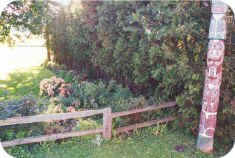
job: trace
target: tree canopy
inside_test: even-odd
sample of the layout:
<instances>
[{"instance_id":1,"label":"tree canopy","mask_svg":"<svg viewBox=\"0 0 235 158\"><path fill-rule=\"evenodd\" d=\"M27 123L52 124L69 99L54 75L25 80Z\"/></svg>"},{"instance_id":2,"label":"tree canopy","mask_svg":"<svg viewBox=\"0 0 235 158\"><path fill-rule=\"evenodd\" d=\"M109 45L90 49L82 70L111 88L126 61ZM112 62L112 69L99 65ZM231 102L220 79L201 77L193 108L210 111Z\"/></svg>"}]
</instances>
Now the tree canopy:
<instances>
[{"instance_id":1,"label":"tree canopy","mask_svg":"<svg viewBox=\"0 0 235 158\"><path fill-rule=\"evenodd\" d=\"M50 21L54 18L55 14L56 14L61 10L62 6L61 4L54 1L47 0L43 1L35 1L15 0L7 5L7 7L5 8L1 14L0 19L0 41L4 41L9 35L12 29L14 29L22 31L28 30L29 31L33 34L41 34L45 32L45 28Z\"/></svg>"}]
</instances>

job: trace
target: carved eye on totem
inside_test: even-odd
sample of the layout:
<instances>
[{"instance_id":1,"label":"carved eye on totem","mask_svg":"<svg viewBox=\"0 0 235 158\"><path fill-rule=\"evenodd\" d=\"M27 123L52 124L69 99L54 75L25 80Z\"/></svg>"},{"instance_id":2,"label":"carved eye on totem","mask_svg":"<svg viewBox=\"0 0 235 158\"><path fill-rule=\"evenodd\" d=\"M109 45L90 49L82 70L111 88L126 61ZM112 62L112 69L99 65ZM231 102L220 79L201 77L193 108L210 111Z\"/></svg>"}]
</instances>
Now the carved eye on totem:
<instances>
[{"instance_id":1,"label":"carved eye on totem","mask_svg":"<svg viewBox=\"0 0 235 158\"><path fill-rule=\"evenodd\" d=\"M208 58L208 59L213 61L215 62L222 59L223 61L224 47L225 49L224 44L224 42L219 40L211 40L209 43ZM216 63L217 65L220 63Z\"/></svg>"},{"instance_id":2,"label":"carved eye on totem","mask_svg":"<svg viewBox=\"0 0 235 158\"><path fill-rule=\"evenodd\" d=\"M209 50L214 51L224 51L224 42L220 40L210 40L209 45Z\"/></svg>"}]
</instances>

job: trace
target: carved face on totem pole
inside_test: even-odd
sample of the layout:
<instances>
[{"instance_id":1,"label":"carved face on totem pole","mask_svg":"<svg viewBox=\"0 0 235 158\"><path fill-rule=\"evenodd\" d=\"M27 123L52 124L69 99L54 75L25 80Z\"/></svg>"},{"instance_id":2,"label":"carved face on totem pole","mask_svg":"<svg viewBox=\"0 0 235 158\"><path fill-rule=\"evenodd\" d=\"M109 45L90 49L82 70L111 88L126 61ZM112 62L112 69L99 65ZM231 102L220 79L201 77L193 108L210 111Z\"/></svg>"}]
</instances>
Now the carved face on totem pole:
<instances>
[{"instance_id":1,"label":"carved face on totem pole","mask_svg":"<svg viewBox=\"0 0 235 158\"><path fill-rule=\"evenodd\" d=\"M212 112L216 112L218 107L219 101L219 97L220 91L219 87L221 83L222 77L222 64L224 56L224 42L220 40L210 40L209 45L209 47L207 57L207 67L205 79L205 84L204 89L203 96L207 96L203 98L203 104L202 108L206 111Z\"/></svg>"},{"instance_id":2,"label":"carved face on totem pole","mask_svg":"<svg viewBox=\"0 0 235 158\"><path fill-rule=\"evenodd\" d=\"M203 92L203 96L207 96L208 97L204 97L202 103L203 104L202 107L204 110L211 112L213 112L217 111L217 109L219 101L220 89L215 85L219 85L221 83L221 79L219 78L211 80L212 79L207 78L205 82L204 90ZM206 76L208 76L207 74L206 72Z\"/></svg>"},{"instance_id":3,"label":"carved face on totem pole","mask_svg":"<svg viewBox=\"0 0 235 158\"><path fill-rule=\"evenodd\" d=\"M209 47L207 55L207 68L205 76L205 84L204 88L202 106L202 110L200 128L200 133L208 137L209 136L213 136L216 120L216 116L219 103L220 88L219 88L221 83L222 77L222 66L224 55L224 48L225 50L224 42L221 40L210 40L209 44L208 48Z\"/></svg>"},{"instance_id":4,"label":"carved face on totem pole","mask_svg":"<svg viewBox=\"0 0 235 158\"><path fill-rule=\"evenodd\" d=\"M218 0L212 0L212 15L210 24L209 37L209 48L207 54L207 67L205 75L205 84L203 94L202 108L200 120L199 130L199 134L197 142L197 147L205 152L211 152L213 149L213 138L215 130L216 124L216 119L217 111L219 104L220 87L221 83L222 75L222 66L224 55L224 41L226 37L226 27L225 14L227 10L227 5L222 2Z\"/></svg>"},{"instance_id":5,"label":"carved face on totem pole","mask_svg":"<svg viewBox=\"0 0 235 158\"><path fill-rule=\"evenodd\" d=\"M207 56L207 67L208 65L207 73L209 74L207 74L209 78L213 78L215 79L219 77L222 71L222 66L224 55L224 42L220 40L210 40L209 44L209 48Z\"/></svg>"}]
</instances>

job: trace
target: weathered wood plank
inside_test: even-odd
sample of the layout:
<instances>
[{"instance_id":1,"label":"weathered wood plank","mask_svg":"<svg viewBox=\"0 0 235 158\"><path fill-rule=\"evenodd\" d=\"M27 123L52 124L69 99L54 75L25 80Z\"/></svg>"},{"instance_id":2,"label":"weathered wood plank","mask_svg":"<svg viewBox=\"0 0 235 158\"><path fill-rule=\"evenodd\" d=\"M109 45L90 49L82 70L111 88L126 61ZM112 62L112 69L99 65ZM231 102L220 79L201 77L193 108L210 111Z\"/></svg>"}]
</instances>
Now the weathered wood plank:
<instances>
[{"instance_id":1,"label":"weathered wood plank","mask_svg":"<svg viewBox=\"0 0 235 158\"><path fill-rule=\"evenodd\" d=\"M111 108L106 108L106 109L103 114L103 137L106 139L110 139L112 136L112 113Z\"/></svg>"},{"instance_id":2,"label":"weathered wood plank","mask_svg":"<svg viewBox=\"0 0 235 158\"><path fill-rule=\"evenodd\" d=\"M28 144L40 142L44 141L48 141L66 138L78 136L88 135L91 134L102 133L104 138L109 139L111 138L112 134L112 118L129 115L131 114L149 111L154 110L158 110L164 108L172 107L176 106L176 102L167 102L169 103L164 103L157 106L150 106L140 109L135 109L133 110L114 113L112 114L111 108L107 108L98 110L89 110L77 112L69 113L47 114L38 115L34 116L30 116L10 118L5 120L0 120L0 126L3 126L19 124L24 124L38 122L43 122L59 120L63 120L75 118L87 117L99 114L103 114L103 128L84 131L73 132L54 134L50 135L46 135L35 137L31 137L2 142L3 147L7 147L24 144ZM118 128L116 131L117 134L123 132L136 129L145 127L150 126L154 124L168 122L174 120L174 117L170 117L162 119L149 121L147 122L139 123L132 125Z\"/></svg>"},{"instance_id":3,"label":"weathered wood plank","mask_svg":"<svg viewBox=\"0 0 235 158\"><path fill-rule=\"evenodd\" d=\"M104 112L104 109L100 109L102 110L89 110L77 112L69 113L64 113L48 114L44 114L32 116L17 117L11 118L4 120L0 120L0 126L14 125L17 124L25 124L39 122L43 122L59 120L63 120L75 118L89 117L90 116L100 114Z\"/></svg>"},{"instance_id":4,"label":"weathered wood plank","mask_svg":"<svg viewBox=\"0 0 235 158\"><path fill-rule=\"evenodd\" d=\"M174 117L169 117L162 119L158 119L145 122L141 123L139 123L132 125L121 127L117 128L115 131L116 134L118 134L132 130L136 130L137 129L146 127L154 125L154 124L165 123L172 121L176 118Z\"/></svg>"},{"instance_id":5,"label":"weathered wood plank","mask_svg":"<svg viewBox=\"0 0 235 158\"><path fill-rule=\"evenodd\" d=\"M61 139L73 137L82 136L86 135L102 133L104 129L100 128L99 129L95 129L83 131L71 132L55 134L39 136L37 137L29 137L20 139L16 139L11 141L6 141L2 142L2 146L5 147L9 147L18 145L27 144L36 143L44 141L49 141Z\"/></svg>"},{"instance_id":6,"label":"weathered wood plank","mask_svg":"<svg viewBox=\"0 0 235 158\"><path fill-rule=\"evenodd\" d=\"M126 111L113 113L112 116L114 118L124 116L133 114L143 112L155 110L159 110L163 108L167 108L176 106L176 102L166 102L168 103L163 103L156 106L149 106L141 109L137 109Z\"/></svg>"}]
</instances>

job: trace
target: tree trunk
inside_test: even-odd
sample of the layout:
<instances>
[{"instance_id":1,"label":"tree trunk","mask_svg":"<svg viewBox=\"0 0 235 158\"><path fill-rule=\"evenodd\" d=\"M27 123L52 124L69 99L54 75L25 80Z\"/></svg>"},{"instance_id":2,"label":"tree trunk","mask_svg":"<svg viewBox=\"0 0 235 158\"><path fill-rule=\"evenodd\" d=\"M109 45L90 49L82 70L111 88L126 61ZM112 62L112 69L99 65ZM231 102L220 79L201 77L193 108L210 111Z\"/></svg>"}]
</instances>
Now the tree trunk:
<instances>
[{"instance_id":1,"label":"tree trunk","mask_svg":"<svg viewBox=\"0 0 235 158\"><path fill-rule=\"evenodd\" d=\"M51 61L51 57L50 46L50 42L49 33L48 26L46 26L46 30L45 35L46 41L47 55L47 60L48 62Z\"/></svg>"}]
</instances>

